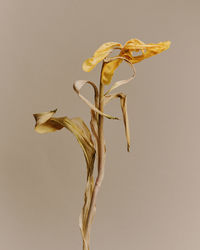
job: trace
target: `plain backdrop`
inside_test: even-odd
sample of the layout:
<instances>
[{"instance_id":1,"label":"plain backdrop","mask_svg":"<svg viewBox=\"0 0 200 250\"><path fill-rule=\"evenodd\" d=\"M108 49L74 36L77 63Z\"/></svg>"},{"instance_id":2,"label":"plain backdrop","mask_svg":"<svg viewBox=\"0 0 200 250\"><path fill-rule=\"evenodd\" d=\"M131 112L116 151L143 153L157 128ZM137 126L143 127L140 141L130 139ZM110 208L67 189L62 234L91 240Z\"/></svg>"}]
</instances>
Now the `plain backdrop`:
<instances>
[{"instance_id":1,"label":"plain backdrop","mask_svg":"<svg viewBox=\"0 0 200 250\"><path fill-rule=\"evenodd\" d=\"M0 107L1 111L0 154L0 250L77 250L82 248L81 236L78 225L78 219L83 203L83 197L86 180L86 167L82 152L74 137L66 130L50 134L40 135L34 132L34 119L32 114L58 108L57 116L81 117L88 123L90 118L88 108L78 97L72 89L73 80L84 79L92 80L98 84L100 64L90 73L83 72L81 68L82 62L92 54L103 42L114 41L123 43L132 38L137 38L147 43L171 40L171 48L165 52L135 65L137 72L136 79L119 90L128 94L128 106L131 134L131 152L127 153L123 125L122 121L105 120L105 136L107 144L107 153L105 179L97 200L97 213L93 224L91 250L200 250L200 116L199 45L200 2L196 0L164 0L138 1L133 0L115 1L103 0L99 1L57 0L0 0ZM131 73L127 65L123 64L117 71L113 81L128 78ZM121 117L119 102L115 101L106 108L107 113ZM91 89L87 88L82 92L92 99Z\"/></svg>"}]
</instances>

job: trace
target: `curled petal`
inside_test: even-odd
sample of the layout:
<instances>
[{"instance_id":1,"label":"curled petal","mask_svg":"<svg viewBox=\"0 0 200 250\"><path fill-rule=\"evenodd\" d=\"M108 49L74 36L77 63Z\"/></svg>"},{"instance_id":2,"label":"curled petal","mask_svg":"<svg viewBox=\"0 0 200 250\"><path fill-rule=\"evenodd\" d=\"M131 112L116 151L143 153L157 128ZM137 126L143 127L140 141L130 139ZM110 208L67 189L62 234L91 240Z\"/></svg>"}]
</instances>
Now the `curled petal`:
<instances>
[{"instance_id":1,"label":"curled petal","mask_svg":"<svg viewBox=\"0 0 200 250\"><path fill-rule=\"evenodd\" d=\"M147 44L146 44L143 42L137 39L132 39L128 41L127 41L123 48L123 50L127 50L134 51L145 49L156 48L158 50L162 49L163 48L168 49L171 43L170 41L161 42L156 44L151 43Z\"/></svg>"},{"instance_id":2,"label":"curled petal","mask_svg":"<svg viewBox=\"0 0 200 250\"><path fill-rule=\"evenodd\" d=\"M138 39L132 39L128 41L127 41L124 46L123 49L124 50L136 51L136 53L138 49L139 50L144 49L145 43Z\"/></svg>"},{"instance_id":3,"label":"curled petal","mask_svg":"<svg viewBox=\"0 0 200 250\"><path fill-rule=\"evenodd\" d=\"M158 54L166 50L170 47L171 42L169 41L162 42L155 44L149 43L151 44L144 44L140 41L136 39L132 39L126 43L123 49L123 53L129 55L130 59L129 59L132 64L137 63L145 59ZM130 53L135 51L136 52L141 51L142 53L142 55L134 56Z\"/></svg>"},{"instance_id":4,"label":"curled petal","mask_svg":"<svg viewBox=\"0 0 200 250\"><path fill-rule=\"evenodd\" d=\"M125 57L117 57L121 60L123 60L128 63L130 64L128 65L130 65L133 72L133 74L130 78L123 80L118 81L114 83L111 87L105 94L106 95L108 94L113 90L121 86L122 85L126 84L132 80L133 80L136 74L136 71L134 65ZM109 59L112 60L112 58Z\"/></svg>"},{"instance_id":5,"label":"curled petal","mask_svg":"<svg viewBox=\"0 0 200 250\"><path fill-rule=\"evenodd\" d=\"M128 41L127 41L123 48L124 51L128 50L133 51L139 52L137 51L145 48L142 47L146 44L145 43L138 39L132 39Z\"/></svg>"},{"instance_id":6,"label":"curled petal","mask_svg":"<svg viewBox=\"0 0 200 250\"><path fill-rule=\"evenodd\" d=\"M133 76L128 80L126 80L120 81L114 84L117 86L113 86L111 89L113 89L121 85L126 83L131 80L135 77L135 70L131 62L132 58L132 56L130 52L128 51L125 52L122 48L122 50L119 55L112 58L108 58L104 59L104 65L102 70L101 79L102 83L108 85L106 84L110 84L114 73L117 68L122 62L123 60L128 63L129 63L133 70ZM112 90L108 91L110 92Z\"/></svg>"},{"instance_id":7,"label":"curled petal","mask_svg":"<svg viewBox=\"0 0 200 250\"><path fill-rule=\"evenodd\" d=\"M102 83L107 85L110 84L111 81L114 73L118 66L121 64L122 60L123 59L115 59L115 61L113 57L113 60L109 62L105 62L103 67L101 77L101 81Z\"/></svg>"},{"instance_id":8,"label":"curled petal","mask_svg":"<svg viewBox=\"0 0 200 250\"><path fill-rule=\"evenodd\" d=\"M98 48L95 52L93 56L93 57L90 58L84 61L82 67L84 71L89 72L101 61L108 56L108 54L112 52L112 50L118 48L122 48L122 45L120 43L112 42L107 42L109 43L105 43Z\"/></svg>"}]
</instances>

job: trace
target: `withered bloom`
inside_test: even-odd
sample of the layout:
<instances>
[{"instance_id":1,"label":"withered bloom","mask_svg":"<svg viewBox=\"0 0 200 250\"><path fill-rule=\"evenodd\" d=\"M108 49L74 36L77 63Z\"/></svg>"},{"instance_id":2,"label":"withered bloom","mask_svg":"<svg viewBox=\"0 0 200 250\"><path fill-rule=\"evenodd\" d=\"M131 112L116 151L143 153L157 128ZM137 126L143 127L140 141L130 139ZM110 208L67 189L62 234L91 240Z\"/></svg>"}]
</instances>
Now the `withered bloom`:
<instances>
[{"instance_id":1,"label":"withered bloom","mask_svg":"<svg viewBox=\"0 0 200 250\"><path fill-rule=\"evenodd\" d=\"M103 61L100 78L99 89L96 84L90 81L81 80L75 81L73 87L78 96L89 106L91 114L90 130L81 118L58 117L54 117L54 115L57 110L34 114L36 122L35 128L36 132L43 134L44 133L54 132L59 130L65 128L74 134L83 151L85 157L87 169L87 178L84 199L84 205L79 220L79 224L83 241L83 250L89 250L90 244L90 234L92 222L96 211L96 198L104 176L105 154L106 154L103 127L104 118L119 120L118 118L107 114L104 112L104 108L108 102L119 97L122 112L127 143L127 149L129 152L130 146L130 136L127 106L127 97L123 92L111 94L112 91L122 85L127 83L134 78L135 74L134 64L152 56L156 55L168 49L170 45L170 41L161 42L156 44L146 44L137 39L130 39L123 47L120 43L112 42L105 43L98 48L92 57L84 61L83 66L83 70L87 72L91 71L99 62ZM104 85L110 84L115 71L122 61L127 62L131 67L133 71L133 75L129 79L117 81L105 92L104 89ZM80 93L81 88L87 84L92 87L94 92L94 103L91 102ZM96 152L98 152L97 175L95 181L93 174ZM113 50L118 50L120 51L118 55L112 57L110 56Z\"/></svg>"},{"instance_id":2,"label":"withered bloom","mask_svg":"<svg viewBox=\"0 0 200 250\"><path fill-rule=\"evenodd\" d=\"M146 44L141 41L137 39L130 39L132 40L127 41L123 47L120 43L111 42L105 43L102 45L97 49L92 57L84 61L83 66L82 66L84 71L88 72L92 70L95 66L109 55L113 50L117 49L121 50L118 56L123 58L121 58L117 58L113 57L111 62L106 63L104 66L102 74L102 83L106 84L110 84L113 74L116 69L124 59L127 59L130 63L134 64L139 62L145 59L158 54L168 49L171 43L170 41L161 42L156 44L151 43L147 44ZM141 55L133 55L133 52L141 52Z\"/></svg>"}]
</instances>

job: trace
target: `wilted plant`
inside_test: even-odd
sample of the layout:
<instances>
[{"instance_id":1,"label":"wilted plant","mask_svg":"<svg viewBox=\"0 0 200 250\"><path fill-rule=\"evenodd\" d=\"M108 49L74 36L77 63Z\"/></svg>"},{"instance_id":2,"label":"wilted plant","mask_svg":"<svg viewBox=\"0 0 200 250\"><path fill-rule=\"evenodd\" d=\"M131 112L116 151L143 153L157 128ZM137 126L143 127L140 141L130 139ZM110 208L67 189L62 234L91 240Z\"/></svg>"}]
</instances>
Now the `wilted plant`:
<instances>
[{"instance_id":1,"label":"wilted plant","mask_svg":"<svg viewBox=\"0 0 200 250\"><path fill-rule=\"evenodd\" d=\"M137 39L130 39L123 47L120 43L112 42L105 43L97 49L92 57L84 61L83 66L83 70L87 72L91 71L99 62L103 61L101 70L99 90L96 84L90 81L80 80L74 82L73 88L78 95L90 108L91 114L90 130L81 118L75 118L61 117L57 118L52 116L55 114L56 110L42 113L34 114L36 122L35 129L38 133L44 133L53 132L61 129L64 127L71 131L74 134L82 148L85 157L87 168L87 180L84 198L84 205L79 220L79 224L82 235L83 243L83 250L89 250L90 242L90 235L92 222L96 211L96 199L104 176L104 172L106 148L104 138L104 131L103 127L104 123L104 117L111 119L119 119L104 113L104 106L113 99L118 98L121 100L120 101L124 124L127 143L127 149L129 152L130 146L130 137L127 107L127 101L125 93L117 93L111 94L111 91L122 85L127 83L135 77L135 73L134 64L154 55L158 54L169 48L171 42L167 41L156 44L145 44L141 41ZM104 86L110 84L115 70L123 61L127 62L132 67L133 75L128 79L115 82L105 93ZM94 89L94 105L80 93L81 88L86 84L89 84ZM93 174L96 151L98 156L97 167L97 175L95 181ZM120 50L119 55L111 57L111 52L114 50ZM140 55L133 55L133 52L140 52Z\"/></svg>"}]
</instances>

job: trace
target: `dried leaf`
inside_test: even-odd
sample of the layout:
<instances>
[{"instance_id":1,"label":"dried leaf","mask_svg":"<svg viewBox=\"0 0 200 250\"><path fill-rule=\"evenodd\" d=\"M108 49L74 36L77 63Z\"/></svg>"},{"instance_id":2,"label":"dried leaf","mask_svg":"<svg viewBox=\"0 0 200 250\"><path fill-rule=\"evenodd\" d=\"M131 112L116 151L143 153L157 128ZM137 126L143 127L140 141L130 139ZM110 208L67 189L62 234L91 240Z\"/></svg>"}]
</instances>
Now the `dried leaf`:
<instances>
[{"instance_id":1,"label":"dried leaf","mask_svg":"<svg viewBox=\"0 0 200 250\"><path fill-rule=\"evenodd\" d=\"M97 117L96 112L95 113L92 109L91 111L91 119L90 124L91 130L94 136L95 140L95 148L97 147L98 143L98 121Z\"/></svg>"},{"instance_id":2,"label":"dried leaf","mask_svg":"<svg viewBox=\"0 0 200 250\"><path fill-rule=\"evenodd\" d=\"M87 99L82 95L80 93L80 89L86 84L95 84L89 81L83 80L77 80L79 81L75 81L73 86L75 91L78 95L92 110L101 115L109 119L115 119L119 120L117 119L119 118L111 116L102 112L97 108Z\"/></svg>"},{"instance_id":3,"label":"dried leaf","mask_svg":"<svg viewBox=\"0 0 200 250\"><path fill-rule=\"evenodd\" d=\"M87 72L91 71L98 63L108 56L109 52L110 54L112 50L116 48L120 48L123 46L119 43L113 42L109 42L101 45L95 52L93 56L94 57L88 58L90 59L85 60L82 66L83 70Z\"/></svg>"},{"instance_id":4,"label":"dried leaf","mask_svg":"<svg viewBox=\"0 0 200 250\"><path fill-rule=\"evenodd\" d=\"M118 57L116 58L120 58L120 59L125 61L125 62L129 63L129 66L130 64L132 71L133 69L133 74L129 79L123 80L118 81L114 83L110 89L105 93L105 95L109 94L111 91L117 88L122 85L126 84L132 80L133 80L136 74L136 71L134 65L132 63L131 64L129 60L123 57ZM108 60L112 60L112 58L111 58Z\"/></svg>"},{"instance_id":5,"label":"dried leaf","mask_svg":"<svg viewBox=\"0 0 200 250\"><path fill-rule=\"evenodd\" d=\"M39 133L44 133L53 132L61 129L64 127L71 131L74 134L83 150L87 165L87 181L85 193L84 204L81 214L79 218L79 224L81 231L83 239L84 249L89 250L89 234L86 234L86 226L87 218L91 200L94 187L94 181L93 174L95 155L96 151L95 150L90 131L84 122L80 118L76 118L70 119L67 117L63 117L57 118L53 117L56 111L55 109L54 111L39 113L33 115L36 121L35 130Z\"/></svg>"},{"instance_id":6,"label":"dried leaf","mask_svg":"<svg viewBox=\"0 0 200 250\"><path fill-rule=\"evenodd\" d=\"M42 134L43 133L53 132L62 128L64 127L59 124L58 122L58 124L53 121L50 119L54 114L57 110L57 109L54 110L49 112L45 112L33 115L36 121L36 124L35 129L37 132Z\"/></svg>"},{"instance_id":7,"label":"dried leaf","mask_svg":"<svg viewBox=\"0 0 200 250\"><path fill-rule=\"evenodd\" d=\"M82 211L79 217L79 226L81 231L83 242L83 249L85 250L89 250L89 241L90 243L89 235L87 232L86 225L87 227L87 219L89 210L92 197L92 195L94 187L94 180L93 176L89 175L86 186L84 198L84 205L82 209ZM95 214L95 210L92 216L93 218Z\"/></svg>"},{"instance_id":8,"label":"dried leaf","mask_svg":"<svg viewBox=\"0 0 200 250\"><path fill-rule=\"evenodd\" d=\"M129 153L130 149L130 135L129 122L128 118L127 105L127 97L122 95L121 98L119 95L120 99L120 102L123 115L123 119L125 128L125 132L127 141L127 150Z\"/></svg>"},{"instance_id":9,"label":"dried leaf","mask_svg":"<svg viewBox=\"0 0 200 250\"><path fill-rule=\"evenodd\" d=\"M56 110L53 111L36 114L34 114L34 119L35 117L36 123L35 128L36 132L43 134L44 133L54 132L54 131L62 129L64 127L71 131L75 136L83 150L87 165L88 171L89 172L93 172L93 168L95 156L95 152L94 144L92 140L91 134L87 126L82 120L83 119L77 118L70 119L67 117L61 117L57 118L53 117L53 116L56 111Z\"/></svg>"},{"instance_id":10,"label":"dried leaf","mask_svg":"<svg viewBox=\"0 0 200 250\"><path fill-rule=\"evenodd\" d=\"M115 94L107 95L106 94L104 101L105 106L109 101L116 98L120 98L120 103L123 116L123 119L125 128L125 132L127 143L127 150L129 153L130 149L130 133L129 124L127 108L127 99L126 95L125 95L122 93L119 93Z\"/></svg>"}]
</instances>

